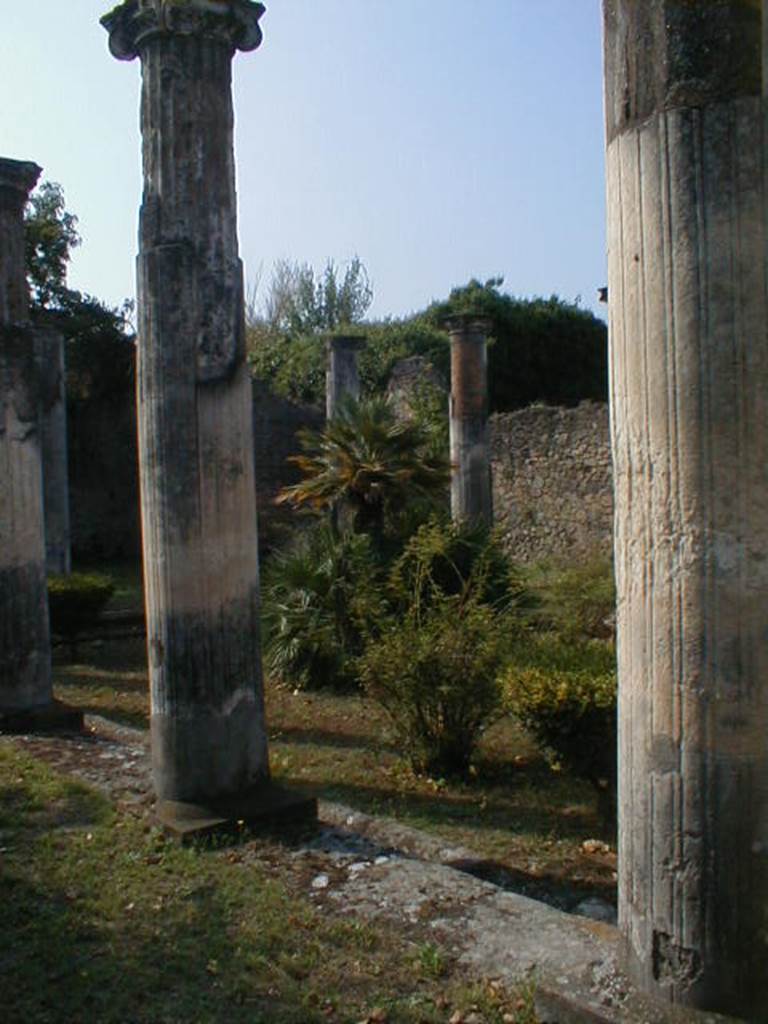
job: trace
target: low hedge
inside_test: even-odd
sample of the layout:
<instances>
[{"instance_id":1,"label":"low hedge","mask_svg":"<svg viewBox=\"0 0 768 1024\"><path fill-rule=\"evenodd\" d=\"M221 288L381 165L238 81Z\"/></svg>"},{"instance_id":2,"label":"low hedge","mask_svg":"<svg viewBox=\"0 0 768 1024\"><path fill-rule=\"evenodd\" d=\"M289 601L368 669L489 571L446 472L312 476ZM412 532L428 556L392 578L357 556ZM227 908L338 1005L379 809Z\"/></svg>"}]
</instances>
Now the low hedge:
<instances>
[{"instance_id":1,"label":"low hedge","mask_svg":"<svg viewBox=\"0 0 768 1024\"><path fill-rule=\"evenodd\" d=\"M52 575L48 577L48 595L51 632L71 642L83 631L95 625L115 590L113 579L105 575L93 573L73 573L69 575Z\"/></svg>"},{"instance_id":2,"label":"low hedge","mask_svg":"<svg viewBox=\"0 0 768 1024\"><path fill-rule=\"evenodd\" d=\"M617 777L617 687L614 652L612 646L596 642L578 643L540 636L530 638L526 644L514 653L512 661L502 673L501 682L504 705L528 730L552 762L591 782L598 792L600 812L606 823L615 821L615 796Z\"/></svg>"}]
</instances>

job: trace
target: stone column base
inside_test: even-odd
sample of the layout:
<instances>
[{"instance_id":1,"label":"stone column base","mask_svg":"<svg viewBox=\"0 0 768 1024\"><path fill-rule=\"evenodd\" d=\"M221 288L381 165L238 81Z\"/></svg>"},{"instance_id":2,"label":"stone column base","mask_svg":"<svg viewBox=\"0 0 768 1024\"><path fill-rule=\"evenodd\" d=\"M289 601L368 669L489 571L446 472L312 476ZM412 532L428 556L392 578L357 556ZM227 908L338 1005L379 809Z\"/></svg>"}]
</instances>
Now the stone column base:
<instances>
[{"instance_id":1,"label":"stone column base","mask_svg":"<svg viewBox=\"0 0 768 1024\"><path fill-rule=\"evenodd\" d=\"M62 732L79 732L83 730L83 711L53 699L49 704L32 708L18 709L20 708L6 709L0 708L0 733L11 734Z\"/></svg>"},{"instance_id":2,"label":"stone column base","mask_svg":"<svg viewBox=\"0 0 768 1024\"><path fill-rule=\"evenodd\" d=\"M155 806L155 815L159 825L166 833L183 844L215 834L237 835L245 828L267 829L271 827L312 826L317 822L317 798L292 791L270 782L265 782L244 791L200 804L162 800Z\"/></svg>"}]
</instances>

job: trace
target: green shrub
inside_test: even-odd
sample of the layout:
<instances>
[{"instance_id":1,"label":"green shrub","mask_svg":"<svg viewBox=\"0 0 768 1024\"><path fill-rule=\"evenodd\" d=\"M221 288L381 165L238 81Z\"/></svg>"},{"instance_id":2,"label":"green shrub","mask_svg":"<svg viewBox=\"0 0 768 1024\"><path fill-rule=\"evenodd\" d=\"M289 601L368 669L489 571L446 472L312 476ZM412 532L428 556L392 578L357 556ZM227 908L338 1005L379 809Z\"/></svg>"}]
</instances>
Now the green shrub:
<instances>
[{"instance_id":1,"label":"green shrub","mask_svg":"<svg viewBox=\"0 0 768 1024\"><path fill-rule=\"evenodd\" d=\"M265 630L265 657L268 668L276 677L300 689L336 688L349 689L357 684L355 659L363 651L364 637L384 609L379 583L380 571L369 536L353 534L338 536L325 524L320 524L298 536L291 548L272 555L265 568L263 580L263 618Z\"/></svg>"},{"instance_id":2,"label":"green shrub","mask_svg":"<svg viewBox=\"0 0 768 1024\"><path fill-rule=\"evenodd\" d=\"M51 631L71 642L84 630L94 626L112 595L115 589L113 580L108 576L92 573L73 573L67 576L54 575L48 576L48 596Z\"/></svg>"},{"instance_id":3,"label":"green shrub","mask_svg":"<svg viewBox=\"0 0 768 1024\"><path fill-rule=\"evenodd\" d=\"M416 771L436 775L465 774L481 733L499 710L500 692L497 677L501 656L499 615L470 595L468 600L456 595L439 597L423 614L409 614L403 619L393 620L379 637L370 641L360 662L360 675L367 693L385 709L393 725L403 751Z\"/></svg>"},{"instance_id":4,"label":"green shrub","mask_svg":"<svg viewBox=\"0 0 768 1024\"><path fill-rule=\"evenodd\" d=\"M612 639L615 634L615 586L612 566L610 560L600 557L591 557L578 564L540 563L525 570L522 581L529 599L529 615L533 624L545 630L554 631L562 637L578 640L589 639Z\"/></svg>"},{"instance_id":5,"label":"green shrub","mask_svg":"<svg viewBox=\"0 0 768 1024\"><path fill-rule=\"evenodd\" d=\"M470 586L482 602L498 608L507 607L516 601L518 589L511 566L496 534L481 524L456 523L434 515L430 520L420 526L407 542L402 554L393 565L389 581L389 590L396 605L425 607L436 597L464 594Z\"/></svg>"},{"instance_id":6,"label":"green shrub","mask_svg":"<svg viewBox=\"0 0 768 1024\"><path fill-rule=\"evenodd\" d=\"M441 327L428 324L423 314L405 319L371 322L360 325L361 332L366 335L366 347L361 351L359 361L361 387L364 395L371 397L384 392L395 364L402 359L418 355L429 361L444 379L448 378L450 362L450 347ZM447 429L447 396L441 396L445 407L445 420Z\"/></svg>"},{"instance_id":7,"label":"green shrub","mask_svg":"<svg viewBox=\"0 0 768 1024\"><path fill-rule=\"evenodd\" d=\"M534 402L573 406L584 400L607 401L607 329L605 323L590 312L557 297L528 299L516 298L501 291L502 279L491 279L483 283L476 280L452 290L448 299L405 319L354 323L356 327L368 340L358 359L363 398L380 394L386 387L394 364L403 358L422 355L447 379L451 353L443 326L448 315L467 312L489 316L493 324L488 355L489 406L492 413L522 408ZM287 398L322 405L325 397L325 350L318 324L304 318L292 324L279 317L250 323L246 340L254 376L269 382L273 390Z\"/></svg>"},{"instance_id":8,"label":"green shrub","mask_svg":"<svg viewBox=\"0 0 768 1024\"><path fill-rule=\"evenodd\" d=\"M248 359L254 376L268 382L273 391L291 400L323 406L325 401L325 382L326 352L323 336L315 334L292 334L266 323L253 322L247 329ZM405 320L391 320L361 324L357 330L366 337L366 345L358 357L362 397L369 398L380 395L385 391L393 366L401 359L415 355L424 355L442 374L447 375L449 360L449 349L444 332L416 317Z\"/></svg>"},{"instance_id":9,"label":"green shrub","mask_svg":"<svg viewBox=\"0 0 768 1024\"><path fill-rule=\"evenodd\" d=\"M596 641L579 642L546 635L531 635L513 647L512 660L501 675L504 708L517 717L549 756L552 762L591 782L598 792L600 813L608 824L614 820L617 759L617 729L615 652L612 646Z\"/></svg>"},{"instance_id":10,"label":"green shrub","mask_svg":"<svg viewBox=\"0 0 768 1024\"><path fill-rule=\"evenodd\" d=\"M322 405L325 393L325 376L326 356L324 343L319 337L309 336L290 337L266 325L252 325L247 332L248 360L254 377L268 382L275 393L295 402Z\"/></svg>"}]
</instances>

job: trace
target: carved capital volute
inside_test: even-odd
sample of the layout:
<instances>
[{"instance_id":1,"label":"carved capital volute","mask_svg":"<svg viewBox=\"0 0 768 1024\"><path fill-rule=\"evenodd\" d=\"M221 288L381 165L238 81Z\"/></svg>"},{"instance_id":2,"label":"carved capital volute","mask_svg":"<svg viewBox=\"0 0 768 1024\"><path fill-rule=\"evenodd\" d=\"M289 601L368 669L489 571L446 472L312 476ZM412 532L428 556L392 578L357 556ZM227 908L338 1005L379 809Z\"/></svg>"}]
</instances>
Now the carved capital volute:
<instances>
[{"instance_id":1,"label":"carved capital volute","mask_svg":"<svg viewBox=\"0 0 768 1024\"><path fill-rule=\"evenodd\" d=\"M142 47L151 39L161 35L197 35L215 39L228 45L233 50L249 51L257 48L263 40L259 20L266 10L264 5L254 0L126 0L103 17L101 23L109 34L110 52L119 60L131 60L140 54Z\"/></svg>"}]
</instances>

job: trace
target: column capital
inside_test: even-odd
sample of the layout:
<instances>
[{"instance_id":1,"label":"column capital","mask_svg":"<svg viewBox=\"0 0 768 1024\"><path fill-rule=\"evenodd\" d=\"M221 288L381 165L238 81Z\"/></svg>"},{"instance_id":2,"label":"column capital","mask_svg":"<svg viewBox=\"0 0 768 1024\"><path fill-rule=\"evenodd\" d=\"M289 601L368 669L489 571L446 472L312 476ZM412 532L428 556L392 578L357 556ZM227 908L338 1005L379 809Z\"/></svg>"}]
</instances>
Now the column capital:
<instances>
[{"instance_id":1,"label":"column capital","mask_svg":"<svg viewBox=\"0 0 768 1024\"><path fill-rule=\"evenodd\" d=\"M131 60L140 54L142 47L153 37L174 35L187 36L196 35L214 39L227 44L233 52L237 50L248 51L256 49L262 41L262 32L258 22L266 9L264 5L254 0L125 0L99 20L109 34L110 52L119 60Z\"/></svg>"},{"instance_id":2,"label":"column capital","mask_svg":"<svg viewBox=\"0 0 768 1024\"><path fill-rule=\"evenodd\" d=\"M456 335L485 336L491 331L493 324L491 318L478 314L465 313L452 315L446 318L444 322L444 327L451 336Z\"/></svg>"},{"instance_id":3,"label":"column capital","mask_svg":"<svg viewBox=\"0 0 768 1024\"><path fill-rule=\"evenodd\" d=\"M326 335L326 343L329 350L338 351L356 351L365 348L366 344L366 335L335 334Z\"/></svg>"},{"instance_id":4,"label":"column capital","mask_svg":"<svg viewBox=\"0 0 768 1024\"><path fill-rule=\"evenodd\" d=\"M33 162L21 161L5 158L0 158L0 189L7 190L12 190L22 194L24 202L36 184L42 172L41 168Z\"/></svg>"}]
</instances>

